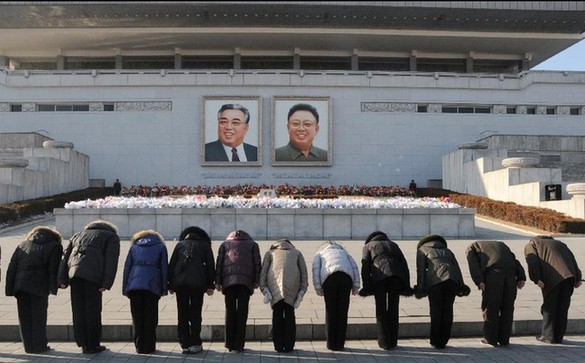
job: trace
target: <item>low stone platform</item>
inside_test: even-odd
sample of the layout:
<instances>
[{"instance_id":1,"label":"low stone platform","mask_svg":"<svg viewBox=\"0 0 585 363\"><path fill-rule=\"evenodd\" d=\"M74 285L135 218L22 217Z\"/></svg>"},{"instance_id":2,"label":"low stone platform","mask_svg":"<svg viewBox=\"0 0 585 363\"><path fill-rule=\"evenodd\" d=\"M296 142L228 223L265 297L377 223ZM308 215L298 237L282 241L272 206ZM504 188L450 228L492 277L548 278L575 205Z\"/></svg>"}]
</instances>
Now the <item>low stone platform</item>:
<instances>
[{"instance_id":1,"label":"low stone platform","mask_svg":"<svg viewBox=\"0 0 585 363\"><path fill-rule=\"evenodd\" d=\"M200 209L196 208L92 209L55 209L56 226L66 239L92 221L99 219L107 220L117 225L121 238L128 238L141 229L155 229L168 238L178 238L180 231L188 226L197 225L209 232L212 239L222 239L230 232L237 229L244 229L257 239L272 239L286 236L292 239L365 239L373 230L382 230L397 238L419 238L432 232L448 237L472 237L475 233L474 223L475 209L463 208L355 209L319 209L217 208Z\"/></svg>"}]
</instances>

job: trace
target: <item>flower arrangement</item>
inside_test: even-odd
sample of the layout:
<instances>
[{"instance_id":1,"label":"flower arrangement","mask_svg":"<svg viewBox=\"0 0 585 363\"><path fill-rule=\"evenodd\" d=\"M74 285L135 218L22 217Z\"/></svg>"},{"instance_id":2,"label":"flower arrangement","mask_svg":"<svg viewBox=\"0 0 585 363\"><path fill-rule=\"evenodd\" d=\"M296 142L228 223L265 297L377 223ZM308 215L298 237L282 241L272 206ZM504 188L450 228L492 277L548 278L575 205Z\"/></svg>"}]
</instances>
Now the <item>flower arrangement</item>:
<instances>
[{"instance_id":1,"label":"flower arrangement","mask_svg":"<svg viewBox=\"0 0 585 363\"><path fill-rule=\"evenodd\" d=\"M426 197L422 198L404 197L375 198L369 197L342 197L334 199L304 198L283 197L279 198L260 197L248 198L241 196L231 196L227 197L198 195L189 195L180 197L163 196L159 197L110 197L94 200L89 199L65 204L65 209L75 209L90 208L94 209L117 208L121 209L130 208L282 208L295 209L299 208L336 209L357 209L422 208L459 208L459 205L450 202L447 197L435 198Z\"/></svg>"},{"instance_id":2,"label":"flower arrangement","mask_svg":"<svg viewBox=\"0 0 585 363\"><path fill-rule=\"evenodd\" d=\"M414 196L413 192L407 188L398 186L364 186L352 185L330 186L313 185L311 186L295 186L287 184L276 186L263 184L258 186L246 184L231 186L171 186L161 186L157 183L153 186L133 185L129 187L122 187L122 195L129 197L152 197L197 195L214 196L229 196L233 195L246 196L254 196L258 194L261 189L274 189L279 196L313 196L317 197L354 196L387 197L404 196Z\"/></svg>"}]
</instances>

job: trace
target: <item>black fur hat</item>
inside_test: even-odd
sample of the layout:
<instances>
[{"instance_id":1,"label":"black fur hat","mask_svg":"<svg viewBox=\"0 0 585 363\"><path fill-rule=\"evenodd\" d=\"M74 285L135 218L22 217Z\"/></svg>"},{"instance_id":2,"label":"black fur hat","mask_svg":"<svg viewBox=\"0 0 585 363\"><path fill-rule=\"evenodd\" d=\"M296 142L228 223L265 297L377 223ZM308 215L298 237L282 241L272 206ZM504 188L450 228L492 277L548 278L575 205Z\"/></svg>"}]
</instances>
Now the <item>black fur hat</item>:
<instances>
[{"instance_id":1,"label":"black fur hat","mask_svg":"<svg viewBox=\"0 0 585 363\"><path fill-rule=\"evenodd\" d=\"M211 243L211 240L208 234L202 228L195 226L191 226L186 228L181 232L180 239L181 240L187 239L188 235L192 235L196 238L202 239L210 243Z\"/></svg>"},{"instance_id":2,"label":"black fur hat","mask_svg":"<svg viewBox=\"0 0 585 363\"><path fill-rule=\"evenodd\" d=\"M380 237L386 240L389 240L388 236L383 232L381 231L374 231L376 232L372 232L367 238L365 242L365 244L366 244L376 237Z\"/></svg>"}]
</instances>

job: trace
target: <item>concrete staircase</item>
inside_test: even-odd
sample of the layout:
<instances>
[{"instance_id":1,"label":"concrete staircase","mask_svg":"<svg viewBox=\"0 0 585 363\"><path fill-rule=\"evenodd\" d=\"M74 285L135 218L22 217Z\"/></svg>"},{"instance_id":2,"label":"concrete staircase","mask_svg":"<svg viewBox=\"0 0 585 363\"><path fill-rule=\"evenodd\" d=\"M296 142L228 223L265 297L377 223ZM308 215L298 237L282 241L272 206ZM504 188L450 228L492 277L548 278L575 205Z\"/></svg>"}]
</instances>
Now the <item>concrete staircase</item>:
<instances>
[{"instance_id":1,"label":"concrete staircase","mask_svg":"<svg viewBox=\"0 0 585 363\"><path fill-rule=\"evenodd\" d=\"M73 143L56 141L38 133L2 133L0 137L0 204L54 195L87 188L89 184L89 156L73 150Z\"/></svg>"},{"instance_id":2,"label":"concrete staircase","mask_svg":"<svg viewBox=\"0 0 585 363\"><path fill-rule=\"evenodd\" d=\"M486 197L497 200L514 202L518 204L552 209L576 218L585 218L585 183L585 136L497 135L493 135L474 143L460 145L459 150L443 157L443 189ZM560 189L559 193L551 193L552 189ZM571 186L568 192L566 186Z\"/></svg>"}]
</instances>

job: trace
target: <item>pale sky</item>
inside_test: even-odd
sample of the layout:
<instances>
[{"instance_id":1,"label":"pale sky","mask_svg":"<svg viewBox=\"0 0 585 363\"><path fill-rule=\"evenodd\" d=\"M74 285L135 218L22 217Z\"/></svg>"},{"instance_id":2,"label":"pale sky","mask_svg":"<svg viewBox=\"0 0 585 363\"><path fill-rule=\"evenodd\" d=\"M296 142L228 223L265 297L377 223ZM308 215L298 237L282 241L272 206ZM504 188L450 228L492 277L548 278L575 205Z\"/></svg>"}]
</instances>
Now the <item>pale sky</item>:
<instances>
[{"instance_id":1,"label":"pale sky","mask_svg":"<svg viewBox=\"0 0 585 363\"><path fill-rule=\"evenodd\" d=\"M544 62L533 68L533 70L544 70L567 71L585 71L585 40L581 40L580 42Z\"/></svg>"}]
</instances>

